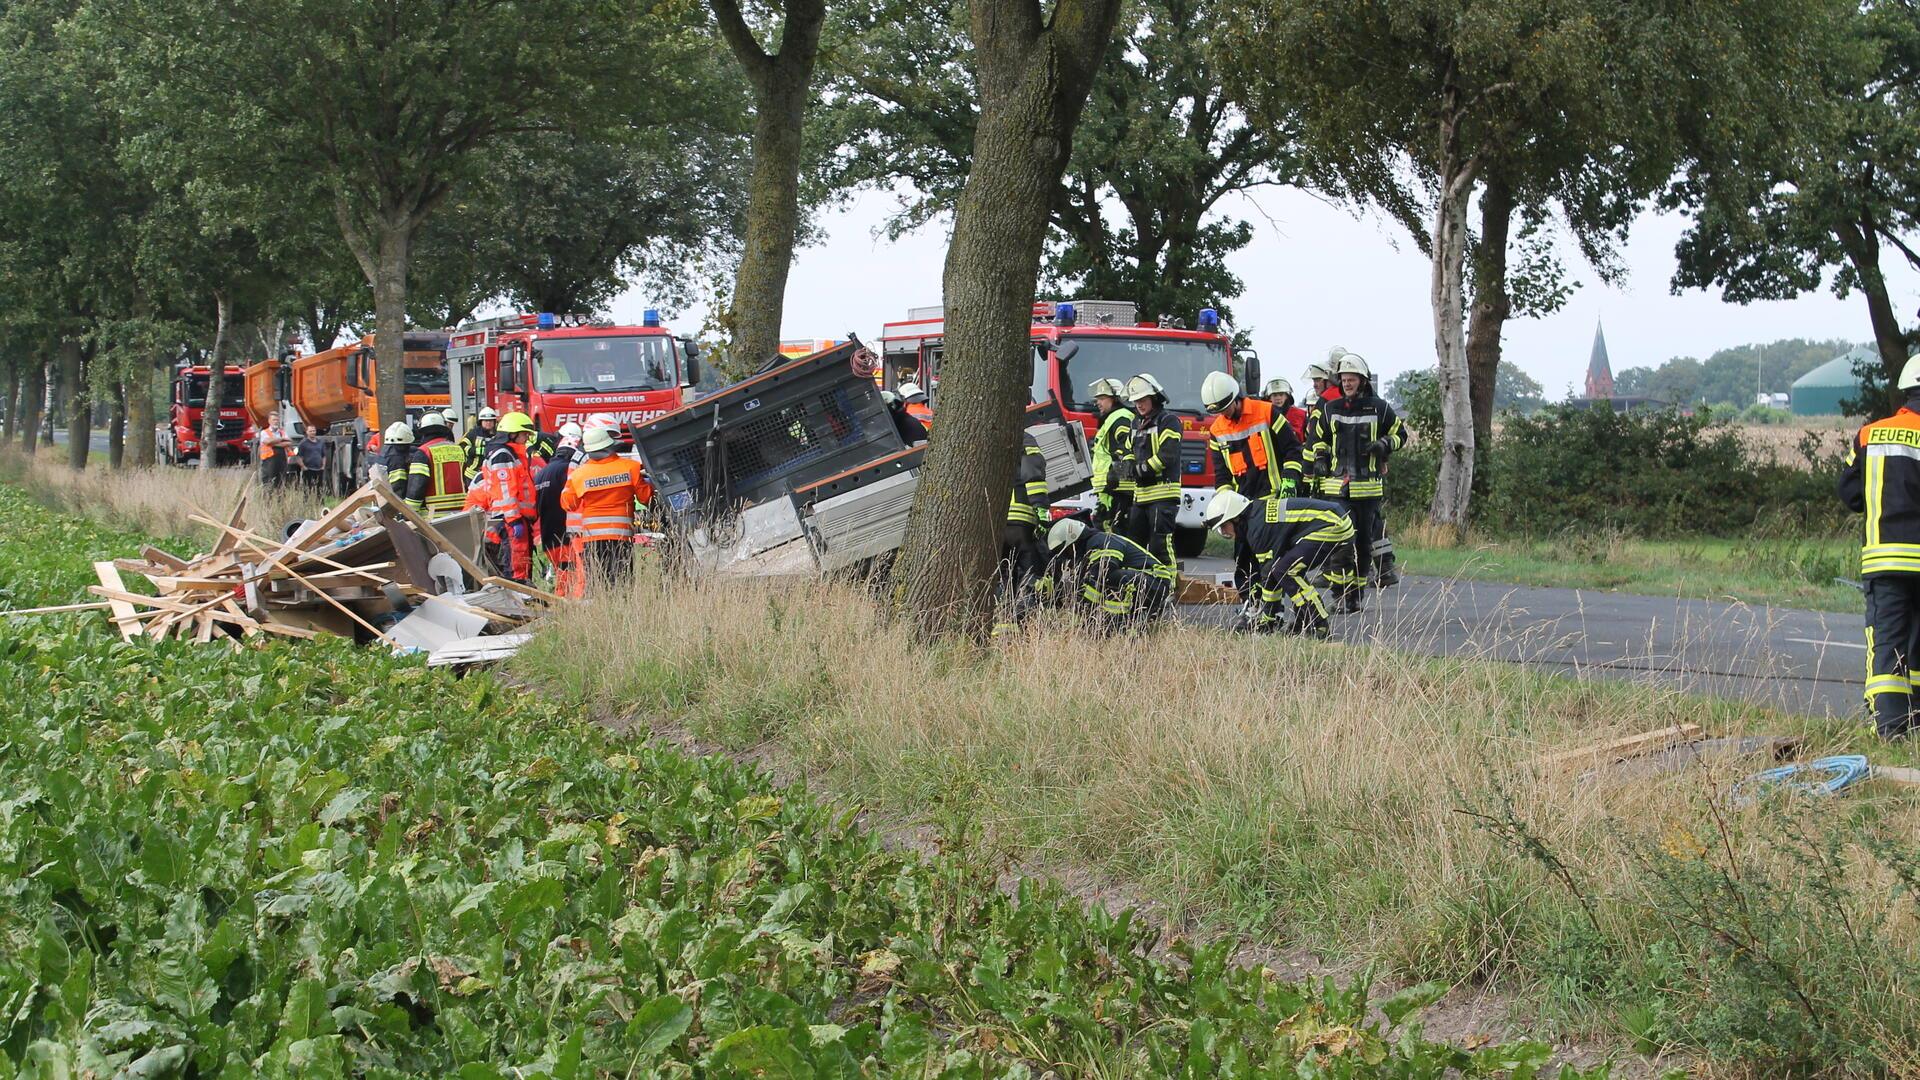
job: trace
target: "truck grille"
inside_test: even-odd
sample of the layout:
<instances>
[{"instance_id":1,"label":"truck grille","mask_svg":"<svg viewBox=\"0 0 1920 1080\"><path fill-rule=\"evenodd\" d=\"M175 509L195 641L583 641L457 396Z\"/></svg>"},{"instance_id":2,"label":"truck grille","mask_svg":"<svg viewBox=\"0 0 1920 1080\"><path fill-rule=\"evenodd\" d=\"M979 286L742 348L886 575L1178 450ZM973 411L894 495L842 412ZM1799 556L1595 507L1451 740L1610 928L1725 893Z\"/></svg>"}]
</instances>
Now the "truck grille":
<instances>
[{"instance_id":1,"label":"truck grille","mask_svg":"<svg viewBox=\"0 0 1920 1080\"><path fill-rule=\"evenodd\" d=\"M1206 439L1183 439L1181 451L1181 470L1183 477L1203 474L1207 471L1208 443Z\"/></svg>"},{"instance_id":2,"label":"truck grille","mask_svg":"<svg viewBox=\"0 0 1920 1080\"><path fill-rule=\"evenodd\" d=\"M221 439L237 438L244 434L246 425L246 420L220 420L217 425L217 433Z\"/></svg>"}]
</instances>

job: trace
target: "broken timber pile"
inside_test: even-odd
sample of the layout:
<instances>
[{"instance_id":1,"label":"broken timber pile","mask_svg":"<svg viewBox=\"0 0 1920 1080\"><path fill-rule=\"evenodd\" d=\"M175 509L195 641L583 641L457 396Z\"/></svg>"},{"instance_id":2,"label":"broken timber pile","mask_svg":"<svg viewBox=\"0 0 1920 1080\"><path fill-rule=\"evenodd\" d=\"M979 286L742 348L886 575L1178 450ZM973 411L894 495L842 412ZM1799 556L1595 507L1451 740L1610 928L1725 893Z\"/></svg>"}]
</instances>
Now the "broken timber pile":
<instances>
[{"instance_id":1,"label":"broken timber pile","mask_svg":"<svg viewBox=\"0 0 1920 1080\"><path fill-rule=\"evenodd\" d=\"M197 512L191 518L219 531L211 551L189 559L149 546L136 557L94 563L99 584L87 590L102 599L109 618L124 640L173 638L205 643L266 635L302 639L330 634L430 652L449 645L461 644L460 657L472 651L472 639L519 629L559 598L542 590L496 577L476 561L481 523L474 512L452 515L432 523L406 504L384 483L374 480L281 541L250 530L245 519L246 493L223 522ZM146 578L157 595L129 590L122 572ZM97 605L65 605L10 614L96 609Z\"/></svg>"}]
</instances>

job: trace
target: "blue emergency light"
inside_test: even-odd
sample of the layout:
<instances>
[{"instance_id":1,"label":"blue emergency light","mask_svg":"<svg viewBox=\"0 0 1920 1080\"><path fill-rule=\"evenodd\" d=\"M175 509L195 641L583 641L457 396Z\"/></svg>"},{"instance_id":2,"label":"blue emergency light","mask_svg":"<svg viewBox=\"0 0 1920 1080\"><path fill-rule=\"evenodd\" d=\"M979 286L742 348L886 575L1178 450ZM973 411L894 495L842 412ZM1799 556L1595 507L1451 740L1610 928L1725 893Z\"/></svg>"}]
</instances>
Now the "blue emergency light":
<instances>
[{"instance_id":1,"label":"blue emergency light","mask_svg":"<svg viewBox=\"0 0 1920 1080\"><path fill-rule=\"evenodd\" d=\"M1074 326L1076 322L1076 309L1072 303L1063 302L1056 305L1054 322L1059 326L1068 327Z\"/></svg>"},{"instance_id":2,"label":"blue emergency light","mask_svg":"<svg viewBox=\"0 0 1920 1080\"><path fill-rule=\"evenodd\" d=\"M658 309L644 309L643 314L642 325L646 327L652 327L656 328L661 325L660 316Z\"/></svg>"},{"instance_id":3,"label":"blue emergency light","mask_svg":"<svg viewBox=\"0 0 1920 1080\"><path fill-rule=\"evenodd\" d=\"M536 325L538 329L545 330L553 329L556 324L556 318L554 314L550 312L542 312L537 314L536 319Z\"/></svg>"},{"instance_id":4,"label":"blue emergency light","mask_svg":"<svg viewBox=\"0 0 1920 1080\"><path fill-rule=\"evenodd\" d=\"M1218 332L1220 321L1218 312L1210 307L1200 309L1197 319L1198 329L1204 332Z\"/></svg>"}]
</instances>

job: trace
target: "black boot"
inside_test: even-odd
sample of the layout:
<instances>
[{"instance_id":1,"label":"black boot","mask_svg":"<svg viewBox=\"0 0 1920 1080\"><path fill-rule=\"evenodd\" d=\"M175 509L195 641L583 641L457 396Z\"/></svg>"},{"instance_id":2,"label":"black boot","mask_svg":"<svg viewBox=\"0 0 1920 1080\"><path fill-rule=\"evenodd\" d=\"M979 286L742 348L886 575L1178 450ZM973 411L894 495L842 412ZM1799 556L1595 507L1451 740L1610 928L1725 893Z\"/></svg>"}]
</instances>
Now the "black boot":
<instances>
[{"instance_id":1,"label":"black boot","mask_svg":"<svg viewBox=\"0 0 1920 1080\"><path fill-rule=\"evenodd\" d=\"M1914 722L1911 695L1896 693L1877 694L1873 699L1873 711L1877 733L1884 739L1904 738L1912 729Z\"/></svg>"},{"instance_id":2,"label":"black boot","mask_svg":"<svg viewBox=\"0 0 1920 1080\"><path fill-rule=\"evenodd\" d=\"M1379 558L1377 566L1377 583L1381 588L1389 587L1399 584L1401 580L1394 555L1389 553Z\"/></svg>"}]
</instances>

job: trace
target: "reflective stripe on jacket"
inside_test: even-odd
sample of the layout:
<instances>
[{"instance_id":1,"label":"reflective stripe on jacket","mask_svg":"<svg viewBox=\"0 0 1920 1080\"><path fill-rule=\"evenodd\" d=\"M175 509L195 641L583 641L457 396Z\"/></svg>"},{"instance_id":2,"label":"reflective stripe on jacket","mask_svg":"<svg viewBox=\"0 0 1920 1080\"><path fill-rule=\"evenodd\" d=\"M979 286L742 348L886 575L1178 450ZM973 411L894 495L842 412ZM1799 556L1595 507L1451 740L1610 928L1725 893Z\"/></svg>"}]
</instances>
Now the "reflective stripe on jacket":
<instances>
[{"instance_id":1,"label":"reflective stripe on jacket","mask_svg":"<svg viewBox=\"0 0 1920 1080\"><path fill-rule=\"evenodd\" d=\"M561 494L562 508L579 514L579 533L582 542L631 541L635 532L634 520L635 506L651 502L652 490L639 464L626 458L611 454L603 458L586 460L573 469Z\"/></svg>"},{"instance_id":2,"label":"reflective stripe on jacket","mask_svg":"<svg viewBox=\"0 0 1920 1080\"><path fill-rule=\"evenodd\" d=\"M1110 490L1121 492L1134 492L1137 484L1131 477L1116 480L1111 476L1115 462L1130 459L1135 412L1126 406L1117 406L1100 421L1091 450L1093 467L1092 489L1097 494Z\"/></svg>"},{"instance_id":3,"label":"reflective stripe on jacket","mask_svg":"<svg viewBox=\"0 0 1920 1080\"><path fill-rule=\"evenodd\" d=\"M1179 499L1181 482L1182 427L1179 419L1162 405L1151 417L1139 416L1134 419L1130 450L1136 484L1135 505L1148 504Z\"/></svg>"},{"instance_id":4,"label":"reflective stripe on jacket","mask_svg":"<svg viewBox=\"0 0 1920 1080\"><path fill-rule=\"evenodd\" d=\"M1909 404L1888 418L1862 426L1853 441L1837 488L1848 509L1865 514L1861 569L1863 576L1891 573L1920 573L1920 415Z\"/></svg>"},{"instance_id":5,"label":"reflective stripe on jacket","mask_svg":"<svg viewBox=\"0 0 1920 1080\"><path fill-rule=\"evenodd\" d=\"M1006 519L1009 524L1040 525L1050 506L1049 493L1046 475L1046 460L1037 441L1030 431L1023 434L1023 453L1017 471Z\"/></svg>"},{"instance_id":6,"label":"reflective stripe on jacket","mask_svg":"<svg viewBox=\"0 0 1920 1080\"><path fill-rule=\"evenodd\" d=\"M1390 405L1371 392L1324 402L1310 415L1308 460L1320 471L1319 493L1330 498L1383 498L1386 455L1376 453L1369 448L1376 440L1386 440L1390 451L1400 450L1407 441L1407 431Z\"/></svg>"},{"instance_id":7,"label":"reflective stripe on jacket","mask_svg":"<svg viewBox=\"0 0 1920 1080\"><path fill-rule=\"evenodd\" d=\"M465 500L466 483L464 471L465 457L463 449L449 439L432 439L420 447L424 468L418 494L412 490L413 480L410 474L409 502L417 497L423 502L425 509L435 514L453 513L461 509Z\"/></svg>"},{"instance_id":8,"label":"reflective stripe on jacket","mask_svg":"<svg viewBox=\"0 0 1920 1080\"><path fill-rule=\"evenodd\" d=\"M1297 480L1301 473L1300 447L1284 417L1275 417L1275 407L1269 402L1253 399L1242 399L1237 420L1224 414L1213 417L1209 427L1211 453L1216 454L1219 486L1240 491L1243 479L1252 474L1262 474L1265 481L1250 486L1247 493L1278 494L1285 479Z\"/></svg>"},{"instance_id":9,"label":"reflective stripe on jacket","mask_svg":"<svg viewBox=\"0 0 1920 1080\"><path fill-rule=\"evenodd\" d=\"M525 450L520 444L497 440L490 446L483 473L493 489L493 497L488 509L490 514L510 520L535 518L537 514L532 474Z\"/></svg>"}]
</instances>

